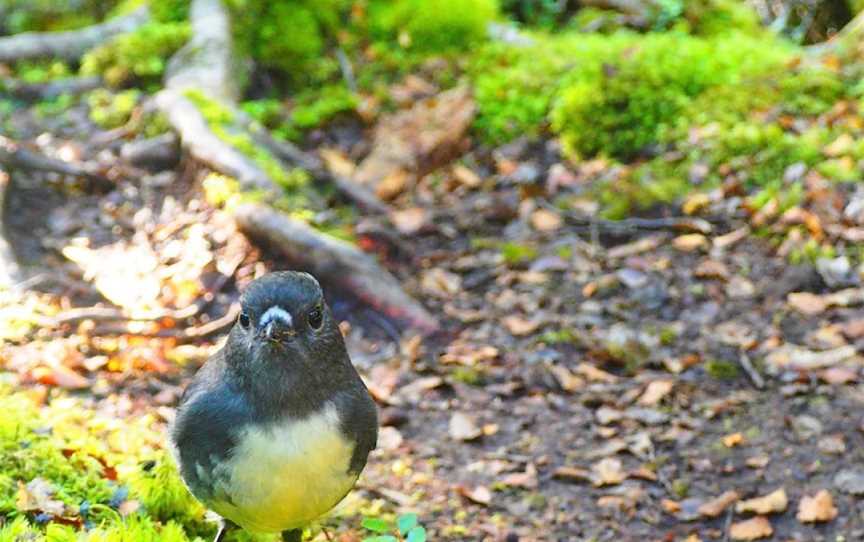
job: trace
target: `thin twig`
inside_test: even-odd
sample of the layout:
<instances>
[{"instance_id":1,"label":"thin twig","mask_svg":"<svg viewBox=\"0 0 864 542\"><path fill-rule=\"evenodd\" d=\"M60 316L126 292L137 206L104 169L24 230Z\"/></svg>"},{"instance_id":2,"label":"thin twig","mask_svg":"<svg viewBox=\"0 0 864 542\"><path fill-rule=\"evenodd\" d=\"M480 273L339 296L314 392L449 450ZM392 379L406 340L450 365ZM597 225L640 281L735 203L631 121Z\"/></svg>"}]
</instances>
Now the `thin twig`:
<instances>
[{"instance_id":1,"label":"thin twig","mask_svg":"<svg viewBox=\"0 0 864 542\"><path fill-rule=\"evenodd\" d=\"M739 363L749 378L756 389L762 390L765 386L765 382L763 378L756 368L752 364L746 353L742 351L739 357Z\"/></svg>"}]
</instances>

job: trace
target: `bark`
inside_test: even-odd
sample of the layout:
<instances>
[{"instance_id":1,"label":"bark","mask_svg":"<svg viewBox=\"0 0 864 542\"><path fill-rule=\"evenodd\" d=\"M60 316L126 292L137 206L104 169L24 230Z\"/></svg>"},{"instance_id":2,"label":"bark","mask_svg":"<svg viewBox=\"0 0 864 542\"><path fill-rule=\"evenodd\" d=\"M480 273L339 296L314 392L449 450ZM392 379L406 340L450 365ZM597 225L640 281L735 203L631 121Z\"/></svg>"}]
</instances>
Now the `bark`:
<instances>
[{"instance_id":1,"label":"bark","mask_svg":"<svg viewBox=\"0 0 864 542\"><path fill-rule=\"evenodd\" d=\"M65 94L72 95L79 95L102 86L103 82L100 77L75 77L71 78L55 80L44 83L28 83L20 80L9 78L0 81L0 94L5 94L22 100L33 101L51 100Z\"/></svg>"},{"instance_id":2,"label":"bark","mask_svg":"<svg viewBox=\"0 0 864 542\"><path fill-rule=\"evenodd\" d=\"M110 188L115 185L110 180L85 166L49 157L31 150L27 149L10 139L0 136L0 165L8 169L21 169L31 171L49 172L80 177L89 181L99 188Z\"/></svg>"},{"instance_id":3,"label":"bark","mask_svg":"<svg viewBox=\"0 0 864 542\"><path fill-rule=\"evenodd\" d=\"M77 30L58 32L28 32L0 38L0 62L11 62L48 57L71 61L79 59L85 52L107 41L117 35L133 31L148 22L150 17L149 10L145 5L126 15L102 23Z\"/></svg>"},{"instance_id":4,"label":"bark","mask_svg":"<svg viewBox=\"0 0 864 542\"><path fill-rule=\"evenodd\" d=\"M182 145L194 159L212 169L236 178L244 188L260 188L275 192L276 184L256 163L214 133L196 106L184 96L184 91L191 89L202 92L230 113L232 121L226 129L246 134L286 165L303 167L318 179L332 182L366 208L386 213L387 208L363 187L348 185L349 181L330 175L319 159L286 142L277 141L265 130L259 127L235 106L242 89L239 82L245 80L243 66L236 58L232 47L229 16L220 0L193 0L190 11L194 37L169 62L164 89L155 98L156 106L165 113L181 140ZM351 245L319 232L265 205L242 206L235 216L239 226L251 236L271 243L299 266L316 274L323 280L354 296L406 326L431 334L439 328L437 322L422 306L404 292L397 280L367 255Z\"/></svg>"},{"instance_id":5,"label":"bark","mask_svg":"<svg viewBox=\"0 0 864 542\"><path fill-rule=\"evenodd\" d=\"M828 41L810 46L807 49L809 54L816 55L820 55L833 54L843 56L849 55L858 57L862 55L864 40L864 11L857 15L836 34Z\"/></svg>"},{"instance_id":6,"label":"bark","mask_svg":"<svg viewBox=\"0 0 864 542\"><path fill-rule=\"evenodd\" d=\"M374 258L343 241L321 234L308 226L266 206L255 204L248 204L236 209L235 216L240 229L254 239L263 241L280 252L300 268L307 270L326 282L345 292L349 293L375 310L406 327L415 329L425 334L431 334L439 330L438 323L423 306L405 293L397 279L377 263Z\"/></svg>"}]
</instances>

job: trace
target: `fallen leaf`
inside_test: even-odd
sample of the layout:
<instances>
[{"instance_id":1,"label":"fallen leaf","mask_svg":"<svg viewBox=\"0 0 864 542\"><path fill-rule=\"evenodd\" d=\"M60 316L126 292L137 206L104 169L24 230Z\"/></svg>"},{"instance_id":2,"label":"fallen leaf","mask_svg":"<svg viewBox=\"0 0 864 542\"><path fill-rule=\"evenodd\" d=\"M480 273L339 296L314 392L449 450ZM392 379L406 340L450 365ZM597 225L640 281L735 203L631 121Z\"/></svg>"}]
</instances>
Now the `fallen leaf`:
<instances>
[{"instance_id":1,"label":"fallen leaf","mask_svg":"<svg viewBox=\"0 0 864 542\"><path fill-rule=\"evenodd\" d=\"M610 485L618 485L626 479L626 474L623 470L622 462L616 458L609 457L601 460L592 467L593 477L593 483L596 487L600 487Z\"/></svg>"},{"instance_id":2,"label":"fallen leaf","mask_svg":"<svg viewBox=\"0 0 864 542\"><path fill-rule=\"evenodd\" d=\"M387 174L377 185L375 191L376 195L383 200L392 200L402 193L406 188L409 182L410 177L409 173L402 169L395 169Z\"/></svg>"},{"instance_id":3,"label":"fallen leaf","mask_svg":"<svg viewBox=\"0 0 864 542\"><path fill-rule=\"evenodd\" d=\"M732 448L738 446L744 442L744 438L743 434L739 433L735 433L724 436L722 439L723 444L728 448Z\"/></svg>"},{"instance_id":4,"label":"fallen leaf","mask_svg":"<svg viewBox=\"0 0 864 542\"><path fill-rule=\"evenodd\" d=\"M31 378L35 381L42 384L50 386L54 386L66 389L82 389L87 388L91 385L88 379L76 372L62 365L50 367L41 366L33 368L31 372Z\"/></svg>"},{"instance_id":5,"label":"fallen leaf","mask_svg":"<svg viewBox=\"0 0 864 542\"><path fill-rule=\"evenodd\" d=\"M393 224L399 232L405 235L412 235L420 231L429 222L429 214L425 209L418 207L409 208L400 210L390 213L390 218Z\"/></svg>"},{"instance_id":6,"label":"fallen leaf","mask_svg":"<svg viewBox=\"0 0 864 542\"><path fill-rule=\"evenodd\" d=\"M567 368L560 365L553 364L549 366L549 370L555 378L562 390L569 392L577 391L585 386L585 381L581 378L577 376Z\"/></svg>"},{"instance_id":7,"label":"fallen leaf","mask_svg":"<svg viewBox=\"0 0 864 542\"><path fill-rule=\"evenodd\" d=\"M666 514L674 515L681 511L681 506L679 502L668 499L663 499L661 502L661 506Z\"/></svg>"},{"instance_id":8,"label":"fallen leaf","mask_svg":"<svg viewBox=\"0 0 864 542\"><path fill-rule=\"evenodd\" d=\"M724 263L713 259L706 259L701 261L694 271L694 276L700 278L709 279L728 280L730 274L728 269Z\"/></svg>"},{"instance_id":9,"label":"fallen leaf","mask_svg":"<svg viewBox=\"0 0 864 542\"><path fill-rule=\"evenodd\" d=\"M752 541L770 537L773 533L773 529L770 522L765 518L761 516L757 516L744 521L733 523L730 527L729 535L732 540L743 541Z\"/></svg>"},{"instance_id":10,"label":"fallen leaf","mask_svg":"<svg viewBox=\"0 0 864 542\"><path fill-rule=\"evenodd\" d=\"M578 365L575 372L591 381L609 383L617 383L618 377L587 363L583 362Z\"/></svg>"},{"instance_id":11,"label":"fallen leaf","mask_svg":"<svg viewBox=\"0 0 864 542\"><path fill-rule=\"evenodd\" d=\"M461 280L460 276L440 268L436 267L425 271L422 273L420 281L421 288L427 293L443 299L449 299L460 291L461 287Z\"/></svg>"},{"instance_id":12,"label":"fallen leaf","mask_svg":"<svg viewBox=\"0 0 864 542\"><path fill-rule=\"evenodd\" d=\"M649 383L646 387L642 395L638 400L639 404L647 406L654 406L660 403L672 390L674 386L674 380L665 379L663 380L656 380Z\"/></svg>"},{"instance_id":13,"label":"fallen leaf","mask_svg":"<svg viewBox=\"0 0 864 542\"><path fill-rule=\"evenodd\" d=\"M463 441L470 441L479 438L482 434L482 430L473 418L467 414L460 412L455 412L451 417L449 424L449 433L452 439Z\"/></svg>"},{"instance_id":14,"label":"fallen leaf","mask_svg":"<svg viewBox=\"0 0 864 542\"><path fill-rule=\"evenodd\" d=\"M499 351L496 347L489 345L476 345L472 343L455 342L448 346L444 354L442 354L440 359L442 363L448 364L457 364L467 366L472 366L485 361L489 361L498 357Z\"/></svg>"},{"instance_id":15,"label":"fallen leaf","mask_svg":"<svg viewBox=\"0 0 864 542\"><path fill-rule=\"evenodd\" d=\"M809 350L799 346L787 344L773 351L765 357L766 364L778 369L801 370L811 370L823 368L835 365L853 358L857 353L856 347L851 345L822 351Z\"/></svg>"},{"instance_id":16,"label":"fallen leaf","mask_svg":"<svg viewBox=\"0 0 864 542\"><path fill-rule=\"evenodd\" d=\"M686 198L682 206L682 211L688 215L693 215L708 207L711 201L709 196L704 193L694 193Z\"/></svg>"},{"instance_id":17,"label":"fallen leaf","mask_svg":"<svg viewBox=\"0 0 864 542\"><path fill-rule=\"evenodd\" d=\"M591 482L593 479L590 472L584 469L571 467L558 467L553 473L553 477L562 480L580 482Z\"/></svg>"},{"instance_id":18,"label":"fallen leaf","mask_svg":"<svg viewBox=\"0 0 864 542\"><path fill-rule=\"evenodd\" d=\"M825 522L830 521L836 518L838 514L838 510L834 505L832 496L827 490L823 489L813 496L804 496L799 503L799 509L796 517L800 522L805 523Z\"/></svg>"},{"instance_id":19,"label":"fallen leaf","mask_svg":"<svg viewBox=\"0 0 864 542\"><path fill-rule=\"evenodd\" d=\"M794 292L787 295L787 303L794 309L803 314L810 315L816 315L825 311L828 306L826 299L822 296L808 292Z\"/></svg>"},{"instance_id":20,"label":"fallen leaf","mask_svg":"<svg viewBox=\"0 0 864 542\"><path fill-rule=\"evenodd\" d=\"M675 238L672 243L673 247L678 250L684 252L689 252L706 249L708 248L708 240L703 234L685 234Z\"/></svg>"},{"instance_id":21,"label":"fallen leaf","mask_svg":"<svg viewBox=\"0 0 864 542\"><path fill-rule=\"evenodd\" d=\"M698 510L700 515L712 518L720 516L728 507L736 502L740 497L736 491L731 490L725 492L719 496L701 505Z\"/></svg>"},{"instance_id":22,"label":"fallen leaf","mask_svg":"<svg viewBox=\"0 0 864 542\"><path fill-rule=\"evenodd\" d=\"M463 486L458 486L457 489L458 493L469 500L475 503L487 506L491 503L492 497L491 491L486 486L478 486L471 488Z\"/></svg>"},{"instance_id":23,"label":"fallen leaf","mask_svg":"<svg viewBox=\"0 0 864 542\"><path fill-rule=\"evenodd\" d=\"M454 178L464 185L470 188L474 188L479 187L482 182L481 178L472 170L462 165L457 165L453 167L452 171Z\"/></svg>"},{"instance_id":24,"label":"fallen leaf","mask_svg":"<svg viewBox=\"0 0 864 542\"><path fill-rule=\"evenodd\" d=\"M563 220L559 214L546 209L538 209L531 214L530 221L535 230L542 232L554 232L560 229L563 225Z\"/></svg>"},{"instance_id":25,"label":"fallen leaf","mask_svg":"<svg viewBox=\"0 0 864 542\"><path fill-rule=\"evenodd\" d=\"M57 490L50 482L43 478L38 477L25 484L19 480L18 485L18 491L16 505L19 512L33 512L49 514L56 517L60 517L64 515L66 511L66 506L63 502L53 498Z\"/></svg>"},{"instance_id":26,"label":"fallen leaf","mask_svg":"<svg viewBox=\"0 0 864 542\"><path fill-rule=\"evenodd\" d=\"M531 489L537 488L538 486L537 470L533 463L528 463L524 472L512 473L505 476L501 479L501 483L507 486Z\"/></svg>"},{"instance_id":27,"label":"fallen leaf","mask_svg":"<svg viewBox=\"0 0 864 542\"><path fill-rule=\"evenodd\" d=\"M515 336L524 336L529 335L538 329L540 324L539 322L526 319L518 315L512 315L503 318L502 322L511 334Z\"/></svg>"},{"instance_id":28,"label":"fallen leaf","mask_svg":"<svg viewBox=\"0 0 864 542\"><path fill-rule=\"evenodd\" d=\"M784 512L788 506L788 499L784 488L782 487L766 495L741 501L736 504L736 512L741 513L752 513L760 515L764 515Z\"/></svg>"}]
</instances>

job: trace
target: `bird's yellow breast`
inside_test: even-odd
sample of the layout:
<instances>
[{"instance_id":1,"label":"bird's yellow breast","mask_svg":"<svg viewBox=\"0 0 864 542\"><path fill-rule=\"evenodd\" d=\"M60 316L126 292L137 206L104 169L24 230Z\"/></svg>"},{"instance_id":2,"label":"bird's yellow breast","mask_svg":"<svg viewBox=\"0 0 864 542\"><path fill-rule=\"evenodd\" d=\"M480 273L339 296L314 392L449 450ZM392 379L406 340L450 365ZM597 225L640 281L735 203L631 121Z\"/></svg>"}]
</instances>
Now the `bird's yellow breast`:
<instances>
[{"instance_id":1,"label":"bird's yellow breast","mask_svg":"<svg viewBox=\"0 0 864 542\"><path fill-rule=\"evenodd\" d=\"M346 495L356 481L357 475L348 472L354 446L341 432L337 409L331 402L322 410L306 418L253 427L243 430L230 459L219 466L219 470L226 469L219 478L226 481L220 489L229 498L208 504L217 513L248 530L263 532L275 532L302 527L329 511Z\"/></svg>"}]
</instances>

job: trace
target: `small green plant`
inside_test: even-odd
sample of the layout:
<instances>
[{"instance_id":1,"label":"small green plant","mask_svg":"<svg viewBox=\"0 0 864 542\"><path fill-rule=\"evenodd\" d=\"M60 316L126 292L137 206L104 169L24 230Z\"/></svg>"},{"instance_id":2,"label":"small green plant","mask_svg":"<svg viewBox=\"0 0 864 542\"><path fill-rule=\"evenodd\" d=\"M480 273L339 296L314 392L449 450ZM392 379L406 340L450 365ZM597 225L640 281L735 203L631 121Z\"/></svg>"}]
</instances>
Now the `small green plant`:
<instances>
[{"instance_id":1,"label":"small green plant","mask_svg":"<svg viewBox=\"0 0 864 542\"><path fill-rule=\"evenodd\" d=\"M135 89L126 90L115 93L105 89L96 89L89 94L87 101L90 108L90 119L95 123L104 128L114 128L124 125L129 121L133 111L137 105L141 92Z\"/></svg>"},{"instance_id":2,"label":"small green plant","mask_svg":"<svg viewBox=\"0 0 864 542\"><path fill-rule=\"evenodd\" d=\"M363 539L363 542L425 542L427 537L425 528L420 524L417 513L406 513L397 517L395 523L381 518L371 517L367 517L363 519L361 524L365 529L373 534Z\"/></svg>"},{"instance_id":3,"label":"small green plant","mask_svg":"<svg viewBox=\"0 0 864 542\"><path fill-rule=\"evenodd\" d=\"M133 32L119 35L105 44L90 51L82 58L81 73L87 75L102 75L108 84L116 87L126 85L133 82L154 83L160 79L165 68L167 59L187 41L190 35L190 27L188 23L150 23Z\"/></svg>"},{"instance_id":4,"label":"small green plant","mask_svg":"<svg viewBox=\"0 0 864 542\"><path fill-rule=\"evenodd\" d=\"M514 266L526 263L537 258L538 253L536 248L532 246L512 242L508 242L500 245L500 253L505 262L509 265Z\"/></svg>"},{"instance_id":5,"label":"small green plant","mask_svg":"<svg viewBox=\"0 0 864 542\"><path fill-rule=\"evenodd\" d=\"M705 371L712 377L721 380L729 380L737 378L739 374L739 366L735 363L727 360L709 359L705 364Z\"/></svg>"},{"instance_id":6,"label":"small green plant","mask_svg":"<svg viewBox=\"0 0 864 542\"><path fill-rule=\"evenodd\" d=\"M374 1L370 7L370 16L373 35L383 39L396 39L405 47L427 52L458 51L484 40L487 34L487 27L498 15L498 0L398 0L394 2L383 0Z\"/></svg>"}]
</instances>

